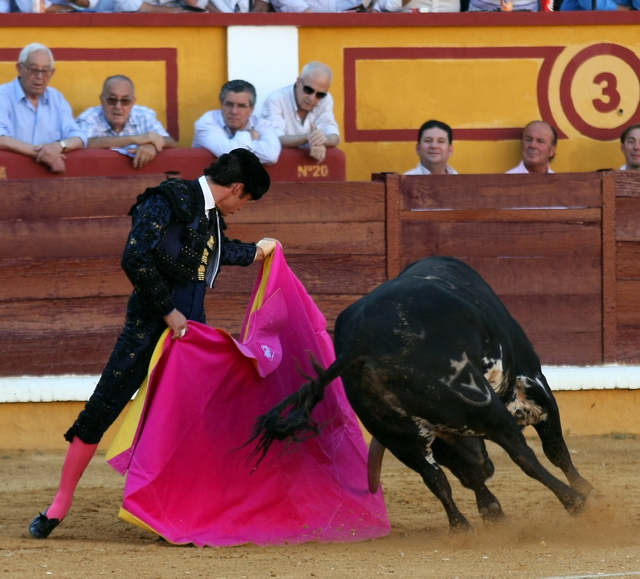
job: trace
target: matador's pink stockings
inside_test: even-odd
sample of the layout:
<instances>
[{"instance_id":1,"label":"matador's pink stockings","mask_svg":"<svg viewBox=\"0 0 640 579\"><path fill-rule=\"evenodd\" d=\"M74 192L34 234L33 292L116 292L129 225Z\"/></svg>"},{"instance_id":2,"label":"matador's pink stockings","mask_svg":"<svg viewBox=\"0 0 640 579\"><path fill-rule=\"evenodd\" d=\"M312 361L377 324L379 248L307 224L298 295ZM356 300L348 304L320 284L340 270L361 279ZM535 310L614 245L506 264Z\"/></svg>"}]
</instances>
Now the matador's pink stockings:
<instances>
[{"instance_id":1,"label":"matador's pink stockings","mask_svg":"<svg viewBox=\"0 0 640 579\"><path fill-rule=\"evenodd\" d=\"M70 444L64 463L61 475L60 486L54 499L46 514L49 519L57 519L61 521L66 515L72 504L75 490L80 479L86 468L97 450L98 444L86 444L76 436Z\"/></svg>"}]
</instances>

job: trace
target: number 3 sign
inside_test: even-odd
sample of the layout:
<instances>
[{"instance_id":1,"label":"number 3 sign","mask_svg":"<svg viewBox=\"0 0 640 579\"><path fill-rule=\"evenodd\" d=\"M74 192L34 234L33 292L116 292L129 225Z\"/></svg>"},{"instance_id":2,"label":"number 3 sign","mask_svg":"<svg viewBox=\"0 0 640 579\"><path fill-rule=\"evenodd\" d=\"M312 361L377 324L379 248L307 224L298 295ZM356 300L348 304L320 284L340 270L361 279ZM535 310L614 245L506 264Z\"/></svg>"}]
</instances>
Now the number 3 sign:
<instances>
[{"instance_id":1,"label":"number 3 sign","mask_svg":"<svg viewBox=\"0 0 640 579\"><path fill-rule=\"evenodd\" d=\"M618 139L623 128L631 124L640 123L640 60L636 54L628 48L614 44L603 43L590 46L584 49L574 56L565 69L560 82L560 100L564 113L571 124L583 135L596 140L607 141Z\"/></svg>"}]
</instances>

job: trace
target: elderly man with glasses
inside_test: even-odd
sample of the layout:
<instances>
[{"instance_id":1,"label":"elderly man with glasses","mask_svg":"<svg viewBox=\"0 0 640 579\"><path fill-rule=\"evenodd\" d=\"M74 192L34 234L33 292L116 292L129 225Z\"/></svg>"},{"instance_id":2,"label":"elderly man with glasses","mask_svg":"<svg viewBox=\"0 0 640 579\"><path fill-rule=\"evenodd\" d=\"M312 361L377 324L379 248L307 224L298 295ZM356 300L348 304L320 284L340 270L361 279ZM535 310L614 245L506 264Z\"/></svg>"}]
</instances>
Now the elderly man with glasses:
<instances>
[{"instance_id":1,"label":"elderly man with glasses","mask_svg":"<svg viewBox=\"0 0 640 579\"><path fill-rule=\"evenodd\" d=\"M320 162L324 160L327 147L336 147L340 142L339 128L333 112L333 100L329 92L332 76L331 68L319 62L311 62L305 66L293 86L289 85L270 94L263 105L262 118L268 120L275 130L283 147L303 147L308 148L310 156Z\"/></svg>"},{"instance_id":2,"label":"elderly man with glasses","mask_svg":"<svg viewBox=\"0 0 640 579\"><path fill-rule=\"evenodd\" d=\"M47 166L50 171L56 173L65 173L66 152L83 148L86 143L86 138L74 120L71 108L60 92L47 86L55 71L53 54L45 45L35 43L27 46L20 53L17 65L18 77L9 83L0 86L0 149L25 155L33 158L35 162Z\"/></svg>"},{"instance_id":3,"label":"elderly man with glasses","mask_svg":"<svg viewBox=\"0 0 640 579\"><path fill-rule=\"evenodd\" d=\"M205 148L217 157L237 148L246 149L254 153L263 164L272 164L277 162L281 151L281 144L270 123L257 117L253 114L256 101L256 94L255 87L249 82L242 80L232 80L223 85L219 97L221 109L208 111L195 122L195 133L192 147L197 148Z\"/></svg>"},{"instance_id":4,"label":"elderly man with glasses","mask_svg":"<svg viewBox=\"0 0 640 579\"><path fill-rule=\"evenodd\" d=\"M155 112L150 108L136 104L135 89L132 81L124 75L115 75L106 79L100 97L101 105L87 109L77 118L77 122L88 138L87 148L112 149L132 157L133 168L143 168L165 148L174 148L178 145L170 136L157 118Z\"/></svg>"}]
</instances>

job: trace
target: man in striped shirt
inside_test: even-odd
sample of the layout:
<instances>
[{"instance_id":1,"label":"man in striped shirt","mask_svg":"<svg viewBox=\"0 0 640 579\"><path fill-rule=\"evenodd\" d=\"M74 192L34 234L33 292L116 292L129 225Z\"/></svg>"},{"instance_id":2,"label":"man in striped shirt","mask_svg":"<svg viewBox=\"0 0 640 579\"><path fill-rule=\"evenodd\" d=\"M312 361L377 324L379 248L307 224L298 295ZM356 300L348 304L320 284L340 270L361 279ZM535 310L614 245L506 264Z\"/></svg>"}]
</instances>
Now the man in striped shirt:
<instances>
[{"instance_id":1,"label":"man in striped shirt","mask_svg":"<svg viewBox=\"0 0 640 579\"><path fill-rule=\"evenodd\" d=\"M135 89L132 81L124 75L116 75L106 79L100 97L101 105L87 109L77 118L77 122L88 138L87 148L112 149L132 157L133 167L142 169L165 148L176 148L177 144L158 120L154 111L147 107L135 104Z\"/></svg>"}]
</instances>

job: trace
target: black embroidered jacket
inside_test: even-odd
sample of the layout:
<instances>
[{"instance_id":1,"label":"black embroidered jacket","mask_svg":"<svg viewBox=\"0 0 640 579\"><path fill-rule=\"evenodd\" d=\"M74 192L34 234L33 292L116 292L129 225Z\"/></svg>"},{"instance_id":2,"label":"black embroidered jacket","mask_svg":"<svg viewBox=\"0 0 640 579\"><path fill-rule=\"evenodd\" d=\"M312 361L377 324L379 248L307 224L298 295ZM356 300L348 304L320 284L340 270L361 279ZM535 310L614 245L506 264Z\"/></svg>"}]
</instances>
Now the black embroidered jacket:
<instances>
[{"instance_id":1,"label":"black embroidered jacket","mask_svg":"<svg viewBox=\"0 0 640 579\"><path fill-rule=\"evenodd\" d=\"M203 280L203 273L211 251L221 242L220 265L249 265L255 260L256 245L228 239L221 231L227 228L220 214L221 239L217 239L218 232L215 220L205 214L203 195L198 181L187 181L180 178L162 182L158 187L149 188L140 196L130 212L132 216L132 228L127 241L121 264L126 274L152 314L162 316L171 312L174 307L170 287L176 284L186 284ZM167 236L174 238L167 243Z\"/></svg>"}]
</instances>

